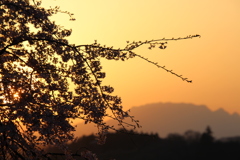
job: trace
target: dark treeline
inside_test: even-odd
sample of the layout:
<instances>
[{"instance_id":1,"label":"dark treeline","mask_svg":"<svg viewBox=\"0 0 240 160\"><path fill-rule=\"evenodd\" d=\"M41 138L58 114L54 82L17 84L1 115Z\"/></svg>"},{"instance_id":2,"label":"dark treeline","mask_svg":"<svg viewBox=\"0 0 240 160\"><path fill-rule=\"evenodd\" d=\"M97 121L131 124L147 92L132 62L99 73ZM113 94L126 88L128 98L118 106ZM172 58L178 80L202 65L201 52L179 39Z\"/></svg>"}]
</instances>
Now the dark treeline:
<instances>
[{"instance_id":1,"label":"dark treeline","mask_svg":"<svg viewBox=\"0 0 240 160\"><path fill-rule=\"evenodd\" d=\"M207 127L203 133L192 131L191 130L187 131L183 134L170 134L165 138L160 138L157 134L137 133L133 131L125 131L114 133L108 133L107 138L106 144L102 145L98 145L96 138L93 134L88 136L84 136L76 139L67 146L72 150L73 154L78 155L82 151L90 151L96 154L99 160L156 160L160 159L163 160L208 160L223 159L240 160L240 143L237 139L231 138L233 139L218 140L214 139L210 127ZM46 152L53 153L60 153L59 148L49 147ZM62 155L54 155L51 159L64 159ZM80 156L75 156L76 159L81 160Z\"/></svg>"}]
</instances>

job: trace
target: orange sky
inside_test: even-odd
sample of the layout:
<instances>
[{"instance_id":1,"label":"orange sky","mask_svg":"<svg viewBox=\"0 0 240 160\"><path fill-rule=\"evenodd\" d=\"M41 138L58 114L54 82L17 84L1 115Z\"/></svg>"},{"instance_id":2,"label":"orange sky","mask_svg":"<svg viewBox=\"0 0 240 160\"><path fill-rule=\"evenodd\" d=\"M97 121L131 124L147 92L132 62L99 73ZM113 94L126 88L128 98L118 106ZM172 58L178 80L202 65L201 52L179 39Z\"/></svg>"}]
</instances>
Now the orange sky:
<instances>
[{"instance_id":1,"label":"orange sky","mask_svg":"<svg viewBox=\"0 0 240 160\"><path fill-rule=\"evenodd\" d=\"M240 0L234 0L170 0L100 0L43 0L43 6L53 6L57 5L61 6L62 10L66 10L75 14L76 21L72 22L68 21L68 17L64 13L53 18L64 27L73 29L73 33L70 39L70 43L81 44L93 43L97 39L99 43L118 48L123 48L128 40L142 41L161 38L184 37L188 35L200 34L202 38L196 38L189 40L175 41L169 42L166 50L155 49L149 51L145 45L135 51L139 54L159 63L189 79L194 80L192 84L185 82L178 78L136 57L126 62L108 61L103 61L103 65L104 69L107 73L107 77L104 83L109 84L115 88L115 94L122 97L125 109L132 107L150 103L163 102L203 104L214 110L222 108L231 113L236 112L240 113L240 43Z\"/></svg>"}]
</instances>

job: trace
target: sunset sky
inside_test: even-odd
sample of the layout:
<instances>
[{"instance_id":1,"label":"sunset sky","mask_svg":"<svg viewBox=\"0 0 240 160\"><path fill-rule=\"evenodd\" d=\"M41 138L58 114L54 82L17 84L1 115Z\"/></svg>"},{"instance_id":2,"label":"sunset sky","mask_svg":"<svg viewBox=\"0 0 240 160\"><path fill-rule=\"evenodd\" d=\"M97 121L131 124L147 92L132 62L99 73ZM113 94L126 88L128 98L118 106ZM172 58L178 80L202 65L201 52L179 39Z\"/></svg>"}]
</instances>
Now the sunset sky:
<instances>
[{"instance_id":1,"label":"sunset sky","mask_svg":"<svg viewBox=\"0 0 240 160\"><path fill-rule=\"evenodd\" d=\"M159 102L186 103L192 103L198 105L205 105L213 110L223 108L230 113L236 112L240 113L240 4L240 0L163 0L76 0L43 0L43 6L60 6L62 10L66 10L75 14L76 21L69 21L68 15L60 14L52 18L66 28L72 28L73 32L69 39L70 43L81 44L91 44L96 40L103 45L112 46L115 48L124 48L127 41L142 41L154 39L178 37L184 37L190 35L199 34L202 38L195 38L187 40L175 41L169 41L166 50L157 49L147 50L148 46L143 46L134 52L148 58L182 75L193 81L193 83L188 83L145 61L137 57L124 62L102 60L103 68L107 75L104 84L109 84L115 88L115 94L121 96L125 109L146 104Z\"/></svg>"}]
</instances>

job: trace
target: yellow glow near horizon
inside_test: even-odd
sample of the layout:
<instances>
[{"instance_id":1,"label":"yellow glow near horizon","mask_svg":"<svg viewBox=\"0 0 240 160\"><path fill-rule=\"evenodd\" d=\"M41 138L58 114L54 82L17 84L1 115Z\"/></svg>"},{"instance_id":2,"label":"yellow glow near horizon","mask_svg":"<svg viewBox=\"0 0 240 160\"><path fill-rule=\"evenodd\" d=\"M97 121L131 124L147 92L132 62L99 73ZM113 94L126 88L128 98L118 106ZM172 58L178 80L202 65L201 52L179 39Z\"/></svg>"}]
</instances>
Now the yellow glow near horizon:
<instances>
[{"instance_id":1,"label":"yellow glow near horizon","mask_svg":"<svg viewBox=\"0 0 240 160\"><path fill-rule=\"evenodd\" d=\"M64 27L73 29L73 34L69 39L71 43L82 44L93 43L95 39L99 42L117 48L125 46L127 40L132 41L156 39L162 38L183 37L189 35L198 34L202 35L200 39L196 38L191 40L173 41L168 43L167 49L163 50L155 49L151 51L144 46L138 49L137 53L149 58L186 77L193 80L193 84L189 84L144 61L137 58L124 62L109 61L103 60L103 67L107 74L107 77L104 83L112 85L115 89L115 93L123 98L123 103L126 109L135 106L143 105L148 103L165 102L204 104L213 110L222 108L231 113L236 112L240 113L240 99L239 97L240 87L239 83L240 79L240 48L238 45L240 34L239 30L240 26L240 1L236 0L224 0L220 1L214 0L210 1L206 0L199 1L195 0L181 0L183 1L173 0L166 1L152 0L147 1L141 0L118 0L114 1L110 0L100 1L96 0L82 1L69 0L67 1L60 0L52 1L43 0L43 6L57 5L61 6L62 10L66 10L75 14L76 21L70 23L67 16L62 14L53 18Z\"/></svg>"}]
</instances>

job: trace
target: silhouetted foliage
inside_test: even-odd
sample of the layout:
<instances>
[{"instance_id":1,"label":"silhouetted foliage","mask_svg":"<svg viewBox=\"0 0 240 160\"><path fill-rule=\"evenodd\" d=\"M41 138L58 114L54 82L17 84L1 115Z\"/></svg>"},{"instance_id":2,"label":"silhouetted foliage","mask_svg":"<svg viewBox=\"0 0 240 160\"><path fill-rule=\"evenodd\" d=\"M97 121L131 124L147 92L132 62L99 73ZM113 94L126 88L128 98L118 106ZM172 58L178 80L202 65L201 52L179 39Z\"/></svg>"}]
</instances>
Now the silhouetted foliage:
<instances>
[{"instance_id":1,"label":"silhouetted foliage","mask_svg":"<svg viewBox=\"0 0 240 160\"><path fill-rule=\"evenodd\" d=\"M110 126L103 121L104 117L109 117L118 121L120 125L124 125L124 119L128 117L132 119L133 124L125 124L133 127L139 126L138 122L129 115L128 111L124 111L122 108L121 98L112 94L114 90L113 87L107 85L103 86L101 82L105 78L105 74L102 70L100 59L103 58L110 60L127 60L135 57L139 57L165 70L187 82L191 81L162 66L159 65L138 54L134 53L134 49L146 44L149 45L149 50L157 46L161 49L165 49L167 41L176 40L189 39L201 36L197 35L192 35L182 38L162 39L146 41L128 42L125 48L121 49L116 49L104 46L95 41L93 44L83 45L70 44L66 38L71 35L72 30L63 28L49 19L53 15L62 12L58 7L48 9L41 7L41 0L35 0L31 1L25 0L0 0L0 100L0 147L0 159L48 159L50 155L43 152L39 145L58 145L63 151L67 158L71 158L71 154L64 144L68 141L73 139L72 133L75 129L71 122L74 119L80 119L85 121L85 123L95 123L99 130L98 143L104 143L106 138L105 135ZM75 20L70 12L63 12L70 16L70 20ZM83 151L83 155L87 158L89 153ZM112 114L108 114L107 110L110 110Z\"/></svg>"},{"instance_id":2,"label":"silhouetted foliage","mask_svg":"<svg viewBox=\"0 0 240 160\"><path fill-rule=\"evenodd\" d=\"M214 140L214 137L212 135L212 131L210 127L208 125L205 131L201 136L201 139L200 140L202 144L207 145L212 144Z\"/></svg>"},{"instance_id":3,"label":"silhouetted foliage","mask_svg":"<svg viewBox=\"0 0 240 160\"><path fill-rule=\"evenodd\" d=\"M169 160L200 160L225 159L238 160L240 157L239 153L240 147L240 141L225 141L217 140L212 142L210 146L202 145L200 138L201 133L192 131L186 131L183 135L179 134L169 134L165 139L161 138L156 134L139 133L131 131L125 132L123 129L121 132L113 133L109 133L107 136L107 140L105 144L101 146L97 145L97 142L94 135L84 136L80 138L75 139L69 146L73 151L73 153L79 153L84 150L89 150L90 148L92 152L97 154L99 159L104 160L114 160L112 159L121 160L154 160L158 159ZM50 152L57 152L62 153L55 147L51 147L47 149ZM62 156L53 156L52 159L58 159ZM188 136L185 136L187 132ZM80 156L78 160L81 160ZM191 143L189 143L189 138L190 140Z\"/></svg>"},{"instance_id":4,"label":"silhouetted foliage","mask_svg":"<svg viewBox=\"0 0 240 160\"><path fill-rule=\"evenodd\" d=\"M191 144L194 143L199 142L201 137L201 133L191 130L189 130L185 132L184 135L183 135L186 142Z\"/></svg>"}]
</instances>

